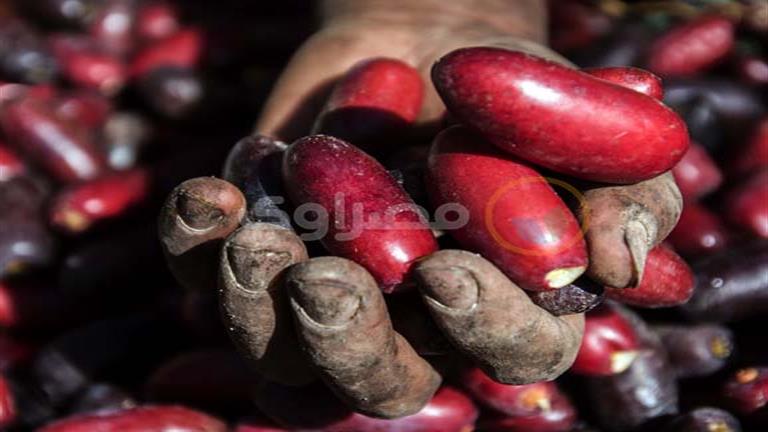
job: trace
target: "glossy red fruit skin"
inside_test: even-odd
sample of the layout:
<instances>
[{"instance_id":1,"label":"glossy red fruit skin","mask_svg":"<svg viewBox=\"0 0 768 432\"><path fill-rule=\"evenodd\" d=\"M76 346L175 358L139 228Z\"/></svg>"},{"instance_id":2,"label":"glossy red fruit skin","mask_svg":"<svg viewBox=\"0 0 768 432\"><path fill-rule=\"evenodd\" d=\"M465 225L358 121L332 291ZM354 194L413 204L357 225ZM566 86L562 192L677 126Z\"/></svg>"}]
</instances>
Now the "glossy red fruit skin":
<instances>
[{"instance_id":1,"label":"glossy red fruit skin","mask_svg":"<svg viewBox=\"0 0 768 432\"><path fill-rule=\"evenodd\" d=\"M721 221L718 215L699 204L694 202L689 202L684 205L679 221L667 239L677 252L685 256L693 256L711 253L722 249L728 244L729 238L728 231Z\"/></svg>"},{"instance_id":2,"label":"glossy red fruit skin","mask_svg":"<svg viewBox=\"0 0 768 432\"><path fill-rule=\"evenodd\" d=\"M169 37L180 28L180 24L177 10L171 5L165 2L150 2L141 6L137 14L135 33L138 38L143 41L154 41L163 39Z\"/></svg>"},{"instance_id":3,"label":"glossy red fruit skin","mask_svg":"<svg viewBox=\"0 0 768 432\"><path fill-rule=\"evenodd\" d=\"M53 226L65 232L73 234L82 232L99 222L124 215L126 211L141 203L147 198L149 191L149 175L144 169L135 169L130 171L112 174L87 182L73 185L63 190L54 198L50 212L50 221Z\"/></svg>"},{"instance_id":4,"label":"glossy red fruit skin","mask_svg":"<svg viewBox=\"0 0 768 432\"><path fill-rule=\"evenodd\" d=\"M471 368L462 372L459 378L462 386L472 398L484 406L496 412L493 419L482 423L481 429L515 431L540 432L551 432L570 431L576 420L576 411L568 399L558 388L554 382L543 382L525 385L510 385L498 383L494 381L478 368Z\"/></svg>"},{"instance_id":5,"label":"glossy red fruit skin","mask_svg":"<svg viewBox=\"0 0 768 432\"><path fill-rule=\"evenodd\" d=\"M30 159L44 168L46 172L61 181L65 182L80 181L95 178L105 171L106 163L86 134L58 118L50 106L44 102L27 97L6 104L0 107L0 126L9 142Z\"/></svg>"},{"instance_id":6,"label":"glossy red fruit skin","mask_svg":"<svg viewBox=\"0 0 768 432\"><path fill-rule=\"evenodd\" d=\"M350 144L330 136L317 135L299 139L285 151L283 162L283 174L288 194L295 205L307 203L319 204L328 214L327 233L320 241L332 254L353 260L367 269L379 283L384 292L391 292L402 285L414 261L437 250L437 243L426 221L414 211L413 201L391 175L376 160ZM362 227L359 220L355 220L355 208L365 222L372 216L393 217L394 221L409 226L385 229ZM343 197L343 204L336 198Z\"/></svg>"},{"instance_id":7,"label":"glossy red fruit skin","mask_svg":"<svg viewBox=\"0 0 768 432\"><path fill-rule=\"evenodd\" d=\"M724 396L729 407L735 411L742 414L752 414L758 411L765 411L768 403L768 368L764 367L752 367L739 370L731 377L726 382L724 388Z\"/></svg>"},{"instance_id":8,"label":"glossy red fruit skin","mask_svg":"<svg viewBox=\"0 0 768 432\"><path fill-rule=\"evenodd\" d=\"M616 288L606 287L606 293L608 298L630 305L650 308L675 306L687 302L693 293L695 281L692 271L685 261L666 245L662 244L656 247L649 252L641 282L637 287L620 289Z\"/></svg>"},{"instance_id":9,"label":"glossy red fruit skin","mask_svg":"<svg viewBox=\"0 0 768 432\"><path fill-rule=\"evenodd\" d=\"M194 68L200 59L203 49L203 38L200 30L193 28L187 28L179 31L164 39L156 41L139 51L132 61L129 69L130 77L140 77L155 69L165 66L169 67L173 66L183 68Z\"/></svg>"},{"instance_id":10,"label":"glossy red fruit skin","mask_svg":"<svg viewBox=\"0 0 768 432\"><path fill-rule=\"evenodd\" d=\"M397 419L387 420L368 417L358 413L353 413L340 421L324 426L321 430L326 432L464 432L472 430L479 413L473 402L461 392L451 387L443 386L437 392L427 405L419 412L413 415Z\"/></svg>"},{"instance_id":11,"label":"glossy red fruit skin","mask_svg":"<svg viewBox=\"0 0 768 432\"><path fill-rule=\"evenodd\" d=\"M722 184L723 176L719 168L703 147L696 143L691 143L691 145L686 153L683 157L675 166L672 170L677 185L685 201L694 201L707 194L714 191Z\"/></svg>"},{"instance_id":12,"label":"glossy red fruit skin","mask_svg":"<svg viewBox=\"0 0 768 432\"><path fill-rule=\"evenodd\" d=\"M555 270L587 268L587 250L579 224L568 208L543 177L533 169L502 154L478 135L459 125L445 130L436 137L428 157L427 188L434 208L447 204L462 206L469 215L468 222L459 229L446 230L465 247L482 255L493 262L515 282L523 288L535 291L542 291L566 285L580 276L577 270L573 271L571 280L552 285L547 278Z\"/></svg>"},{"instance_id":13,"label":"glossy red fruit skin","mask_svg":"<svg viewBox=\"0 0 768 432\"><path fill-rule=\"evenodd\" d=\"M227 427L223 422L205 414L179 406L145 406L102 414L90 414L78 415L56 421L41 428L36 432L149 432L227 432Z\"/></svg>"},{"instance_id":14,"label":"glossy red fruit skin","mask_svg":"<svg viewBox=\"0 0 768 432\"><path fill-rule=\"evenodd\" d=\"M609 83L585 73L527 54L494 48L464 48L449 53L436 63L432 70L432 80L451 113L464 123L478 130L495 145L512 154L558 172L589 180L616 183L632 183L654 177L668 170L678 162L688 147L687 129L680 117L657 100L629 89Z\"/></svg>"},{"instance_id":15,"label":"glossy red fruit skin","mask_svg":"<svg viewBox=\"0 0 768 432\"><path fill-rule=\"evenodd\" d=\"M730 166L729 173L735 176L752 172L762 169L768 168L768 116L760 121L748 140L745 147L739 150L736 157Z\"/></svg>"},{"instance_id":16,"label":"glossy red fruit skin","mask_svg":"<svg viewBox=\"0 0 768 432\"><path fill-rule=\"evenodd\" d=\"M570 371L577 374L593 376L608 376L623 372L623 370L617 370L614 362L615 354L623 355L635 352L640 349L640 342L636 333L632 326L622 315L618 313L610 306L604 304L585 314L585 326L583 339L575 361ZM631 361L620 366L625 369L631 365Z\"/></svg>"},{"instance_id":17,"label":"glossy red fruit skin","mask_svg":"<svg viewBox=\"0 0 768 432\"><path fill-rule=\"evenodd\" d=\"M655 41L650 48L647 65L650 70L662 76L672 77L693 75L703 71L722 60L733 49L735 38L735 26L729 19L719 16L704 16L674 27Z\"/></svg>"},{"instance_id":18,"label":"glossy red fruit skin","mask_svg":"<svg viewBox=\"0 0 768 432\"><path fill-rule=\"evenodd\" d=\"M75 122L85 127L94 129L102 127L106 122L113 109L110 99L99 93L84 91L65 94L53 101L53 105L57 116L68 121Z\"/></svg>"},{"instance_id":19,"label":"glossy red fruit skin","mask_svg":"<svg viewBox=\"0 0 768 432\"><path fill-rule=\"evenodd\" d=\"M508 417L493 415L484 417L478 424L478 430L485 432L567 432L572 431L577 419L575 410L569 405L566 407L558 407L550 410L540 416L524 417Z\"/></svg>"},{"instance_id":20,"label":"glossy red fruit skin","mask_svg":"<svg viewBox=\"0 0 768 432\"><path fill-rule=\"evenodd\" d=\"M27 169L23 161L4 143L0 141L0 182L5 181L17 176L26 173Z\"/></svg>"},{"instance_id":21,"label":"glossy red fruit skin","mask_svg":"<svg viewBox=\"0 0 768 432\"><path fill-rule=\"evenodd\" d=\"M316 132L337 137L365 149L371 149L387 143L389 137L395 137L415 121L420 111L424 97L424 84L418 71L411 66L399 60L386 58L374 58L357 63L341 78L331 94L323 112L318 118L315 128Z\"/></svg>"},{"instance_id":22,"label":"glossy red fruit skin","mask_svg":"<svg viewBox=\"0 0 768 432\"><path fill-rule=\"evenodd\" d=\"M71 82L77 86L97 90L107 95L114 95L122 88L126 81L126 68L120 59L104 51L91 40L80 36L54 35L50 41L52 49L61 66L62 72Z\"/></svg>"},{"instance_id":23,"label":"glossy red fruit skin","mask_svg":"<svg viewBox=\"0 0 768 432\"><path fill-rule=\"evenodd\" d=\"M725 212L728 220L734 224L750 231L750 232L763 238L768 238L768 168L755 173L739 186L728 193L726 197Z\"/></svg>"},{"instance_id":24,"label":"glossy red fruit skin","mask_svg":"<svg viewBox=\"0 0 768 432\"><path fill-rule=\"evenodd\" d=\"M11 388L4 376L0 375L0 427L8 427L12 425L16 417L16 406L14 396Z\"/></svg>"},{"instance_id":25,"label":"glossy red fruit skin","mask_svg":"<svg viewBox=\"0 0 768 432\"><path fill-rule=\"evenodd\" d=\"M352 107L377 108L391 112L408 122L414 122L420 111L424 93L424 86L418 71L408 64L396 59L384 58L375 58L358 63L343 77L332 93L326 106L328 111Z\"/></svg>"},{"instance_id":26,"label":"glossy red fruit skin","mask_svg":"<svg viewBox=\"0 0 768 432\"><path fill-rule=\"evenodd\" d=\"M663 87L661 79L654 74L643 69L632 67L605 67L601 68L584 69L584 71L593 76L636 91L659 100L663 100Z\"/></svg>"}]
</instances>

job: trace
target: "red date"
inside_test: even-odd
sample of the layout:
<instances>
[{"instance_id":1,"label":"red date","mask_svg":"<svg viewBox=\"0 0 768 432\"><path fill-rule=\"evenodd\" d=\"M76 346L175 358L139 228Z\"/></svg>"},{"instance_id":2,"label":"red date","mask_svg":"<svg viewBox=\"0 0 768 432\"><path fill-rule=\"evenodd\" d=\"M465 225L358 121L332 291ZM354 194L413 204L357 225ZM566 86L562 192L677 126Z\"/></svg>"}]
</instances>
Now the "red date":
<instances>
[{"instance_id":1,"label":"red date","mask_svg":"<svg viewBox=\"0 0 768 432\"><path fill-rule=\"evenodd\" d=\"M144 406L131 409L102 414L90 414L74 416L57 421L40 428L37 432L145 432L149 431L156 432L227 432L226 425L219 420L202 413L179 406Z\"/></svg>"},{"instance_id":2,"label":"red date","mask_svg":"<svg viewBox=\"0 0 768 432\"><path fill-rule=\"evenodd\" d=\"M663 96L663 86L660 78L652 73L642 69L631 67L606 67L602 68L587 69L584 71L596 77L636 91L652 97L658 100L662 100Z\"/></svg>"},{"instance_id":3,"label":"red date","mask_svg":"<svg viewBox=\"0 0 768 432\"><path fill-rule=\"evenodd\" d=\"M51 38L51 44L53 51L61 66L62 72L73 84L86 88L98 90L106 95L114 95L120 91L126 80L126 69L121 60L106 52L92 40L81 36L56 35Z\"/></svg>"},{"instance_id":4,"label":"red date","mask_svg":"<svg viewBox=\"0 0 768 432\"><path fill-rule=\"evenodd\" d=\"M673 28L661 37L651 46L648 61L649 69L663 76L689 76L703 71L717 63L727 55L733 47L735 38L734 31L734 24L725 17L717 16L704 16Z\"/></svg>"},{"instance_id":5,"label":"red date","mask_svg":"<svg viewBox=\"0 0 768 432\"><path fill-rule=\"evenodd\" d=\"M462 385L473 398L497 413L493 418L481 423L481 430L523 432L562 432L571 430L576 420L576 411L568 399L558 388L554 382L545 382L523 385L511 385L498 383L494 381L478 368L471 368L462 373L460 379Z\"/></svg>"},{"instance_id":6,"label":"red date","mask_svg":"<svg viewBox=\"0 0 768 432\"><path fill-rule=\"evenodd\" d=\"M515 282L527 289L540 291L567 286L585 271L587 264L586 246L576 218L543 177L534 170L523 164L507 158L477 135L462 127L453 127L441 133L435 140L429 156L427 181L431 199L435 206L459 204L468 214L468 220L464 226L448 231L465 247L481 254L493 262Z\"/></svg>"},{"instance_id":7,"label":"red date","mask_svg":"<svg viewBox=\"0 0 768 432\"><path fill-rule=\"evenodd\" d=\"M148 173L140 168L131 171L107 176L88 182L74 185L62 191L54 200L50 213L50 218L52 225L61 230L73 234L82 232L88 229L96 223L121 216L129 210L146 199L149 189L149 180Z\"/></svg>"},{"instance_id":8,"label":"red date","mask_svg":"<svg viewBox=\"0 0 768 432\"><path fill-rule=\"evenodd\" d=\"M724 389L724 395L728 404L735 411L742 414L753 414L760 410L765 411L766 404L768 404L768 368L762 367L752 367L738 370L726 383Z\"/></svg>"},{"instance_id":9,"label":"red date","mask_svg":"<svg viewBox=\"0 0 768 432\"><path fill-rule=\"evenodd\" d=\"M584 335L579 352L571 369L573 373L595 376L606 376L623 372L630 367L637 356L640 342L631 324L610 306L602 305L586 314Z\"/></svg>"},{"instance_id":10,"label":"red date","mask_svg":"<svg viewBox=\"0 0 768 432\"><path fill-rule=\"evenodd\" d=\"M314 128L315 132L335 136L367 150L382 150L382 146L388 144L414 122L420 111L424 95L424 85L418 71L409 65L398 60L385 58L373 58L359 63L343 76L334 89Z\"/></svg>"},{"instance_id":11,"label":"red date","mask_svg":"<svg viewBox=\"0 0 768 432\"><path fill-rule=\"evenodd\" d=\"M702 255L723 249L728 244L729 234L718 215L710 211L699 203L685 203L678 223L670 234L667 240L677 251L685 256Z\"/></svg>"},{"instance_id":12,"label":"red date","mask_svg":"<svg viewBox=\"0 0 768 432\"><path fill-rule=\"evenodd\" d=\"M672 170L677 185L685 201L693 201L717 189L722 182L722 174L716 163L714 162L705 149L696 143L693 142L684 156Z\"/></svg>"},{"instance_id":13,"label":"red date","mask_svg":"<svg viewBox=\"0 0 768 432\"><path fill-rule=\"evenodd\" d=\"M689 146L686 125L675 113L653 98L629 89L609 83L585 73L527 54L494 48L465 48L450 53L437 62L432 71L432 78L439 93L451 113L461 121L477 129L494 144L510 153L558 172L589 180L618 183L632 183L654 177L668 170L678 162Z\"/></svg>"},{"instance_id":14,"label":"red date","mask_svg":"<svg viewBox=\"0 0 768 432\"><path fill-rule=\"evenodd\" d=\"M325 432L347 432L351 431L364 432L461 432L472 430L478 415L478 410L469 398L457 390L450 387L442 387L422 410L413 415L393 420L388 420L373 418L357 413L353 413L344 419L321 428Z\"/></svg>"},{"instance_id":15,"label":"red date","mask_svg":"<svg viewBox=\"0 0 768 432\"><path fill-rule=\"evenodd\" d=\"M189 28L180 31L164 39L154 42L143 49L134 57L130 66L130 76L135 77L140 77L157 68L164 67L192 68L199 62L203 49L203 39L199 29Z\"/></svg>"},{"instance_id":16,"label":"red date","mask_svg":"<svg viewBox=\"0 0 768 432\"><path fill-rule=\"evenodd\" d=\"M59 119L54 111L44 102L31 97L25 97L5 104L0 109L0 124L9 142L36 163L45 168L47 172L63 182L79 181L93 179L105 171L105 162L91 141L88 135Z\"/></svg>"},{"instance_id":17,"label":"red date","mask_svg":"<svg viewBox=\"0 0 768 432\"><path fill-rule=\"evenodd\" d=\"M3 143L0 141L0 182L8 180L19 175L24 174L27 170L25 165L20 158Z\"/></svg>"},{"instance_id":18,"label":"red date","mask_svg":"<svg viewBox=\"0 0 768 432\"><path fill-rule=\"evenodd\" d=\"M112 102L106 97L100 93L84 91L76 91L61 96L53 101L53 108L59 117L68 121L72 121L88 128L99 128L104 125L112 110Z\"/></svg>"},{"instance_id":19,"label":"red date","mask_svg":"<svg viewBox=\"0 0 768 432\"><path fill-rule=\"evenodd\" d=\"M768 168L754 174L743 183L729 192L726 198L725 212L729 221L763 238L768 238Z\"/></svg>"},{"instance_id":20,"label":"red date","mask_svg":"<svg viewBox=\"0 0 768 432\"><path fill-rule=\"evenodd\" d=\"M656 247L649 252L643 277L638 286L626 288L606 288L608 298L630 305L653 308L658 307L668 307L682 304L688 301L692 295L695 284L695 280L692 271L685 261L668 247L662 244Z\"/></svg>"},{"instance_id":21,"label":"red date","mask_svg":"<svg viewBox=\"0 0 768 432\"><path fill-rule=\"evenodd\" d=\"M744 147L737 152L737 156L733 161L730 166L732 174L737 175L749 173L768 168L768 116L760 121Z\"/></svg>"},{"instance_id":22,"label":"red date","mask_svg":"<svg viewBox=\"0 0 768 432\"><path fill-rule=\"evenodd\" d=\"M308 203L312 211L325 213L328 217L322 217L314 222L323 223L328 232L320 241L333 254L356 261L371 272L385 292L392 292L405 281L406 275L416 260L437 250L437 243L423 217L399 184L377 161L352 145L330 136L317 135L299 139L284 152L283 171L288 194L296 205Z\"/></svg>"}]
</instances>

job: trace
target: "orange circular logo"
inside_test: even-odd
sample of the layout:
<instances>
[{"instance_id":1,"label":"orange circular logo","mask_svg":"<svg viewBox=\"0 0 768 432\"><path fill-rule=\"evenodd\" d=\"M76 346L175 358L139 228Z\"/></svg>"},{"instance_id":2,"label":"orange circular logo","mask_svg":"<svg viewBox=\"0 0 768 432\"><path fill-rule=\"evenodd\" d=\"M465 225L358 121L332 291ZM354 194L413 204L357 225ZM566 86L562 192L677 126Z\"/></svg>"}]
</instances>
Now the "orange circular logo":
<instances>
[{"instance_id":1,"label":"orange circular logo","mask_svg":"<svg viewBox=\"0 0 768 432\"><path fill-rule=\"evenodd\" d=\"M558 179L547 177L530 176L510 181L495 191L484 208L484 223L488 231L496 242L505 249L522 255L537 256L553 254L552 250L546 253L536 250L532 250L512 244L499 233L493 221L494 211L497 203L506 192L510 189L523 184L543 182L563 188L577 199L582 210L582 220L580 226L579 234L560 245L553 253L557 253L570 247L583 238L584 234L588 230L589 213L586 201L582 193L570 184Z\"/></svg>"}]
</instances>

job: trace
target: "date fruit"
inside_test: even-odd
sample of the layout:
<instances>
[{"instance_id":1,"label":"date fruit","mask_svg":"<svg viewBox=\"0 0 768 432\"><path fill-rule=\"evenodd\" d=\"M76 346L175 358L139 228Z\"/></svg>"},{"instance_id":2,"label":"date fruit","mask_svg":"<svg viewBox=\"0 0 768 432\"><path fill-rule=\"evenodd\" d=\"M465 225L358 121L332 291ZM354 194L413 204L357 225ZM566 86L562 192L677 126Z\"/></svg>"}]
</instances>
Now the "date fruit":
<instances>
[{"instance_id":1,"label":"date fruit","mask_svg":"<svg viewBox=\"0 0 768 432\"><path fill-rule=\"evenodd\" d=\"M768 250L768 241L758 240L736 245L693 262L692 267L696 277L696 288L692 297L682 308L683 313L693 320L699 321L722 322L742 319L768 312Z\"/></svg>"},{"instance_id":2,"label":"date fruit","mask_svg":"<svg viewBox=\"0 0 768 432\"><path fill-rule=\"evenodd\" d=\"M734 349L734 337L731 331L726 327L717 325L670 325L655 326L654 330L659 336L669 356L670 362L678 378L683 378L705 376L713 373L725 366Z\"/></svg>"},{"instance_id":3,"label":"date fruit","mask_svg":"<svg viewBox=\"0 0 768 432\"><path fill-rule=\"evenodd\" d=\"M753 234L762 238L768 238L768 168L758 172L756 172L735 188L729 191L725 199L725 213L728 220L734 224L747 230Z\"/></svg>"},{"instance_id":4,"label":"date fruit","mask_svg":"<svg viewBox=\"0 0 768 432\"><path fill-rule=\"evenodd\" d=\"M58 420L39 429L38 432L88 432L92 431L111 432L227 432L227 427L223 422L206 414L180 406L166 405L168 406L144 406L113 412L78 415Z\"/></svg>"},{"instance_id":5,"label":"date fruit","mask_svg":"<svg viewBox=\"0 0 768 432\"><path fill-rule=\"evenodd\" d=\"M631 325L625 318L608 305L602 305L598 308L593 310L586 314L584 335L579 352L573 365L570 370L575 373L585 375L598 376L611 375L623 372L630 367L637 356L640 342Z\"/></svg>"},{"instance_id":6,"label":"date fruit","mask_svg":"<svg viewBox=\"0 0 768 432\"><path fill-rule=\"evenodd\" d=\"M631 67L606 67L602 68L597 68L585 69L584 71L593 76L636 91L644 94L659 100L663 100L663 88L661 79L652 73L642 69Z\"/></svg>"},{"instance_id":7,"label":"date fruit","mask_svg":"<svg viewBox=\"0 0 768 432\"><path fill-rule=\"evenodd\" d=\"M471 368L462 372L459 379L463 388L476 400L485 407L497 413L491 421L482 421L481 430L493 430L539 432L569 431L574 425L576 418L576 411L566 396L562 393L554 382L549 381L523 385L511 385L495 382L479 368Z\"/></svg>"},{"instance_id":8,"label":"date fruit","mask_svg":"<svg viewBox=\"0 0 768 432\"><path fill-rule=\"evenodd\" d=\"M429 155L427 182L431 201L437 209L451 207L452 212L465 212L468 220L461 226L448 230L464 247L481 254L495 264L513 281L525 289L540 291L563 287L573 282L585 271L587 263L587 252L578 222L544 177L524 164L508 158L468 129L457 126L444 131L436 137Z\"/></svg>"},{"instance_id":9,"label":"date fruit","mask_svg":"<svg viewBox=\"0 0 768 432\"><path fill-rule=\"evenodd\" d=\"M107 169L104 160L89 137L73 125L59 119L53 109L44 102L32 97L23 97L0 106L0 125L9 143L60 181L67 182L89 180L101 175Z\"/></svg>"},{"instance_id":10,"label":"date fruit","mask_svg":"<svg viewBox=\"0 0 768 432\"><path fill-rule=\"evenodd\" d=\"M699 203L690 202L685 204L678 223L670 234L667 240L681 255L688 256L702 255L722 250L729 242L729 233L717 214L709 210Z\"/></svg>"},{"instance_id":11,"label":"date fruit","mask_svg":"<svg viewBox=\"0 0 768 432\"><path fill-rule=\"evenodd\" d=\"M716 190L722 183L723 177L721 172L717 165L704 148L693 141L685 155L672 170L677 185L683 197L687 201L694 201L711 192Z\"/></svg>"},{"instance_id":12,"label":"date fruit","mask_svg":"<svg viewBox=\"0 0 768 432\"><path fill-rule=\"evenodd\" d=\"M650 70L663 76L690 76L706 70L724 58L733 48L735 40L735 26L728 18L720 16L700 16L690 22L674 27L655 41L650 48L647 64Z\"/></svg>"},{"instance_id":13,"label":"date fruit","mask_svg":"<svg viewBox=\"0 0 768 432\"><path fill-rule=\"evenodd\" d=\"M133 208L146 200L149 192L149 176L147 171L142 169L136 169L131 171L105 176L91 181L71 186L63 190L54 198L50 212L50 221L53 226L62 231L72 234L77 234L88 230L95 224L123 216Z\"/></svg>"},{"instance_id":14,"label":"date fruit","mask_svg":"<svg viewBox=\"0 0 768 432\"><path fill-rule=\"evenodd\" d=\"M437 243L423 216L395 179L374 159L355 147L341 140L326 135L315 135L298 140L285 151L283 162L283 175L288 194L296 206L303 206L317 213L320 227L327 232L320 240L332 254L353 260L367 269L379 283L384 292L392 292L406 280L406 276L415 261L437 250Z\"/></svg>"},{"instance_id":15,"label":"date fruit","mask_svg":"<svg viewBox=\"0 0 768 432\"><path fill-rule=\"evenodd\" d=\"M388 149L384 145L389 145L413 123L420 112L424 96L424 85L418 70L400 60L385 58L373 58L354 65L337 83L314 127L314 133L326 134L342 139L368 151L377 152Z\"/></svg>"},{"instance_id":16,"label":"date fruit","mask_svg":"<svg viewBox=\"0 0 768 432\"><path fill-rule=\"evenodd\" d=\"M527 54L495 48L475 48L454 50L437 62L432 71L433 82L450 112L462 122L478 130L495 145L512 154L558 172L589 180L617 183L633 183L654 177L668 170L678 162L688 147L687 127L675 113L653 98L629 89L609 83L585 73Z\"/></svg>"},{"instance_id":17,"label":"date fruit","mask_svg":"<svg viewBox=\"0 0 768 432\"><path fill-rule=\"evenodd\" d=\"M636 287L622 288L616 288L606 287L606 295L610 299L634 306L653 308L662 307L668 307L682 304L688 301L693 293L695 285L694 275L684 260L668 247L663 244L656 247L649 252L643 276L640 282Z\"/></svg>"}]
</instances>

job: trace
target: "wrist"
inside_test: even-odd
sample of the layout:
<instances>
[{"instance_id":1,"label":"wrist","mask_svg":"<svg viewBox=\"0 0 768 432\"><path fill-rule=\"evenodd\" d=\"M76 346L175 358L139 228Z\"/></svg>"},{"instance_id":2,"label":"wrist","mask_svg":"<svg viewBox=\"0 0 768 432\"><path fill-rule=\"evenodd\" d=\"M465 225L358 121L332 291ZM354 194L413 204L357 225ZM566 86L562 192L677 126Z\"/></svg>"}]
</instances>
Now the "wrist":
<instances>
[{"instance_id":1,"label":"wrist","mask_svg":"<svg viewBox=\"0 0 768 432\"><path fill-rule=\"evenodd\" d=\"M319 5L323 27L340 27L353 26L357 28L393 28L403 31L421 32L428 28L463 29L468 27L485 28L498 32L524 38L538 42L546 42L546 2L539 0L455 0L451 1L439 0L322 0Z\"/></svg>"}]
</instances>

